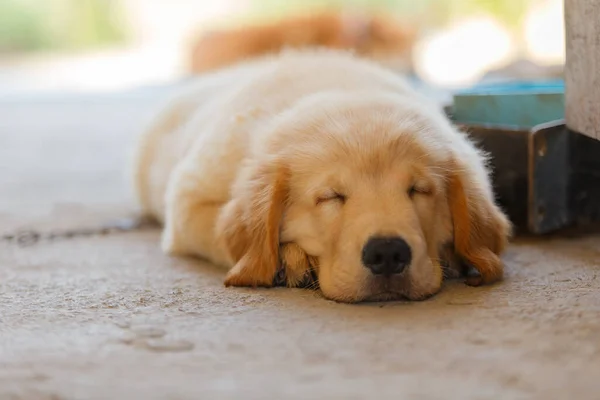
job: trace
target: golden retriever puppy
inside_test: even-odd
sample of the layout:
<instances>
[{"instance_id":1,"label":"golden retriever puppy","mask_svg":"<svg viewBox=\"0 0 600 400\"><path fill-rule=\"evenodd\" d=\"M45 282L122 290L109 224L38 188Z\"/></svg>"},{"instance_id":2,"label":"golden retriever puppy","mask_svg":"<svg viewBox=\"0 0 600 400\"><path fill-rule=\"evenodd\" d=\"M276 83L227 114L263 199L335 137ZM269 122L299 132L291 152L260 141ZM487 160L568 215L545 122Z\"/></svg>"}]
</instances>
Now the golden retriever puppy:
<instances>
[{"instance_id":1,"label":"golden retriever puppy","mask_svg":"<svg viewBox=\"0 0 600 400\"><path fill-rule=\"evenodd\" d=\"M367 61L342 52L324 51L291 51L247 63L201 78L173 100L141 138L136 161L135 180L140 207L164 224L162 247L168 254L200 256L230 269L224 283L229 286L271 287L277 276L284 275L288 286L297 286L312 274L325 297L342 302L401 299L422 300L441 290L444 263L459 259L480 273L467 281L475 286L500 280L504 271L500 257L510 232L510 223L495 203L484 158L464 134L453 127L439 108L414 92L396 74Z\"/></svg>"},{"instance_id":2,"label":"golden retriever puppy","mask_svg":"<svg viewBox=\"0 0 600 400\"><path fill-rule=\"evenodd\" d=\"M403 72L408 72L412 67L412 49L416 39L416 32L404 21L398 21L387 16L341 12L325 12L312 15L304 15L285 18L272 22L204 33L193 45L191 52L191 72L202 73L231 65L252 58L278 52L286 48L327 47L325 48L352 50L362 56L372 59Z\"/></svg>"}]
</instances>

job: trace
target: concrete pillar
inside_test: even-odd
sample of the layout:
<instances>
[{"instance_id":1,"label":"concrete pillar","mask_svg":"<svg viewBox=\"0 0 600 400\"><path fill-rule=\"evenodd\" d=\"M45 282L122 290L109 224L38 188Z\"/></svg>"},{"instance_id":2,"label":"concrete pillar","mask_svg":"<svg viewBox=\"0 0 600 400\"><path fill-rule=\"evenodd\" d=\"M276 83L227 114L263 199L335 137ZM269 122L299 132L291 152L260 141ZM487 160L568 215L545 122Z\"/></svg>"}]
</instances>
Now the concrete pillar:
<instances>
[{"instance_id":1,"label":"concrete pillar","mask_svg":"<svg viewBox=\"0 0 600 400\"><path fill-rule=\"evenodd\" d=\"M569 128L593 138L600 139L600 0L565 0L566 59L565 76L566 91L565 95L566 121Z\"/></svg>"}]
</instances>

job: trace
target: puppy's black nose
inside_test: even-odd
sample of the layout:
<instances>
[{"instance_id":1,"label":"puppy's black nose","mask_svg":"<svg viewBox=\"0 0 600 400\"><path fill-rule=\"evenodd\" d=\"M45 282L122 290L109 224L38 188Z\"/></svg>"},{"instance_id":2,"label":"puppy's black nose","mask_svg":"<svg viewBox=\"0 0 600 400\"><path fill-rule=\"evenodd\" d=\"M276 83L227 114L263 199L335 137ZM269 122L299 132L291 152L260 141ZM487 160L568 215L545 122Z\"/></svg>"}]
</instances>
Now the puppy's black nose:
<instances>
[{"instance_id":1,"label":"puppy's black nose","mask_svg":"<svg viewBox=\"0 0 600 400\"><path fill-rule=\"evenodd\" d=\"M362 255L362 261L365 266L371 270L374 275L390 275L402 273L406 267L411 262L412 254L410 246L400 237L374 237L369 239L363 248Z\"/></svg>"}]
</instances>

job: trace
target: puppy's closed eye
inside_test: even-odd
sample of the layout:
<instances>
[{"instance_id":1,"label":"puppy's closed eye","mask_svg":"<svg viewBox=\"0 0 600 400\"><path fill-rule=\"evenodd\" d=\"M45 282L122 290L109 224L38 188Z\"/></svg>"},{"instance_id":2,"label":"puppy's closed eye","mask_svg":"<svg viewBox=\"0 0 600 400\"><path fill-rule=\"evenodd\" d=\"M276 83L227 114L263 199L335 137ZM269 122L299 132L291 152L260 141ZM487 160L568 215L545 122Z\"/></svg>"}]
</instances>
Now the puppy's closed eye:
<instances>
[{"instance_id":1,"label":"puppy's closed eye","mask_svg":"<svg viewBox=\"0 0 600 400\"><path fill-rule=\"evenodd\" d=\"M420 195L428 196L432 194L432 190L429 186L417 183L412 185L411 186L408 190L407 193L410 198L414 198L415 196Z\"/></svg>"},{"instance_id":2,"label":"puppy's closed eye","mask_svg":"<svg viewBox=\"0 0 600 400\"><path fill-rule=\"evenodd\" d=\"M330 190L320 195L316 198L315 203L316 205L320 205L326 203L333 202L337 202L341 204L345 203L347 198L346 196L334 190Z\"/></svg>"}]
</instances>

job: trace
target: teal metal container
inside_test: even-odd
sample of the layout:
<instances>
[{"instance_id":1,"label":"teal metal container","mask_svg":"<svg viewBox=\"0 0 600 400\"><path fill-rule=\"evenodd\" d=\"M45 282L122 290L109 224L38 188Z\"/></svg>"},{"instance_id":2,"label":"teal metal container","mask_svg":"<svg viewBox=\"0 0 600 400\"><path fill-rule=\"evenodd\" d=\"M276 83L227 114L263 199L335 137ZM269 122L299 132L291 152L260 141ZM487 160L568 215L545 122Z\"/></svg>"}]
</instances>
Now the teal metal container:
<instances>
[{"instance_id":1,"label":"teal metal container","mask_svg":"<svg viewBox=\"0 0 600 400\"><path fill-rule=\"evenodd\" d=\"M455 122L464 124L477 125L487 125L509 127L521 129L529 129L539 124L564 118L564 81L533 82L517 82L482 85L454 93L452 112Z\"/></svg>"}]
</instances>

